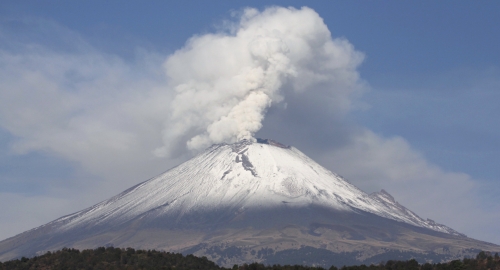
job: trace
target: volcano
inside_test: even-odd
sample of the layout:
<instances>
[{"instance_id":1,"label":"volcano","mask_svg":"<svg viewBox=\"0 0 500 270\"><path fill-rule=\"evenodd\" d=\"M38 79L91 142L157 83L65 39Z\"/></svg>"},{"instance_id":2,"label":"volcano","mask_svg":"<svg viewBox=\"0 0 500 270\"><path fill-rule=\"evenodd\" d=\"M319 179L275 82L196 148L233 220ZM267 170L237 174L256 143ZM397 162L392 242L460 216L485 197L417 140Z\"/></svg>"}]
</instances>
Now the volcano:
<instances>
[{"instance_id":1,"label":"volcano","mask_svg":"<svg viewBox=\"0 0 500 270\"><path fill-rule=\"evenodd\" d=\"M386 191L367 194L336 174L322 167L297 149L271 140L259 139L255 142L245 140L232 144L214 145L190 160L158 176L137 185L107 200L81 211L63 217L0 242L0 260L37 255L64 247L82 249L107 246L162 250L205 256L223 266L253 262L337 266L364 263L377 263L383 260L415 258L420 261L439 261L475 255L479 250L500 252L500 246L472 239L444 225L422 218L400 204Z\"/></svg>"}]
</instances>

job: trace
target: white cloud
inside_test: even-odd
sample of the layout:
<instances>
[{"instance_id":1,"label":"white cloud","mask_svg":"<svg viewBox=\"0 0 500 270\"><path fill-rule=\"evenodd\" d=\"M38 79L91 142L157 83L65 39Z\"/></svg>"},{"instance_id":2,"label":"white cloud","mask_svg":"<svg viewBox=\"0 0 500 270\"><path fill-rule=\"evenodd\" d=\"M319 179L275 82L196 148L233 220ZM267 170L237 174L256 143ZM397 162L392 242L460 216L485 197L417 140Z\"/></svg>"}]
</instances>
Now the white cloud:
<instances>
[{"instance_id":1,"label":"white cloud","mask_svg":"<svg viewBox=\"0 0 500 270\"><path fill-rule=\"evenodd\" d=\"M84 46L78 44L64 52L54 51L43 44L17 46L15 50L8 49L10 43L16 43L15 37L5 37L6 48L0 48L0 125L17 138L11 147L15 153L24 154L33 151L48 151L78 163L86 170L112 181L117 178L136 181L150 175L144 175L145 171L159 165L160 161L152 157L150 153L161 141L161 129L171 101L171 94L165 86L165 77L161 71L161 65L165 57L146 53L138 54L135 62L127 62L118 57L94 50L90 45ZM55 31L62 35L68 34L56 26ZM39 24L53 25L40 20Z\"/></svg>"}]
</instances>

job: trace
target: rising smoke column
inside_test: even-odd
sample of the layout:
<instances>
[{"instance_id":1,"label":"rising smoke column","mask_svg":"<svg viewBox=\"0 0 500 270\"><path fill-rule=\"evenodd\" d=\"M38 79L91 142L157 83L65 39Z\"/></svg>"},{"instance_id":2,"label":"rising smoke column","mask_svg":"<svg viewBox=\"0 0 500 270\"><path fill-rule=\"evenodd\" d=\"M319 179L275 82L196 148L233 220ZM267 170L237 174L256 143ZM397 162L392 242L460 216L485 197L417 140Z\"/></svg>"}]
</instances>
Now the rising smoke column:
<instances>
[{"instance_id":1,"label":"rising smoke column","mask_svg":"<svg viewBox=\"0 0 500 270\"><path fill-rule=\"evenodd\" d=\"M299 10L292 8L273 7L260 12L255 9L246 9L241 13L239 22L230 24L226 32L193 36L183 48L177 51L166 60L164 65L169 81L169 87L175 91L175 96L170 106L170 114L163 133L164 146L155 150L157 156L167 156L181 143L185 143L190 150L204 149L212 144L226 142L230 143L245 139L252 140L255 133L262 128L262 122L269 107L276 103L282 102L284 98L283 91L307 91L312 89L319 83L327 83L333 80L350 82L345 84L355 84L358 79L357 67L363 58L362 54L355 51L352 45L344 39L332 39L330 32L320 16L314 11L305 7ZM349 100L350 89L346 91L345 99Z\"/></svg>"}]
</instances>

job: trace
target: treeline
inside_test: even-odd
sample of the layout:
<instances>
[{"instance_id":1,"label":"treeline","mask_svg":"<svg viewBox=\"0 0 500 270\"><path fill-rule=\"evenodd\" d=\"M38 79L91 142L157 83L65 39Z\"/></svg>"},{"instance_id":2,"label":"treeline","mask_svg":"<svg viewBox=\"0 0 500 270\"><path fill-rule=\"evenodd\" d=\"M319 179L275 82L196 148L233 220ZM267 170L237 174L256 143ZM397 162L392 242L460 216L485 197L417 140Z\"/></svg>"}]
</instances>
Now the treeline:
<instances>
[{"instance_id":1,"label":"treeline","mask_svg":"<svg viewBox=\"0 0 500 270\"><path fill-rule=\"evenodd\" d=\"M29 259L24 257L20 259L8 261L0 264L0 269L64 269L165 269L177 269L181 270L196 269L222 269L213 262L209 260L205 257L199 258L193 255L182 256L182 254L151 250L136 250L132 248L125 249L110 247L100 247L94 250L90 249L81 251L74 249L65 248L59 251L53 252L48 252L43 255L34 257Z\"/></svg>"},{"instance_id":2,"label":"treeline","mask_svg":"<svg viewBox=\"0 0 500 270\"><path fill-rule=\"evenodd\" d=\"M377 265L372 265L368 266L364 265L356 266L345 266L339 269L346 270L363 270L367 269L380 270L384 269L389 270L458 270L500 270L500 258L498 254L492 255L491 253L482 251L474 258L465 258L461 260L454 260L449 262L430 264L432 263L419 264L416 260L412 259L407 261L396 261L390 260L385 263L381 263ZM330 269L336 269L338 268L332 267Z\"/></svg>"},{"instance_id":3,"label":"treeline","mask_svg":"<svg viewBox=\"0 0 500 270\"><path fill-rule=\"evenodd\" d=\"M7 269L173 269L182 270L186 269L257 270L326 270L325 268L294 265L266 265L258 263L235 265L231 268L224 268L217 265L205 257L200 258L193 255L184 256L183 254L152 250L140 250L109 247L101 247L93 250L89 249L81 251L67 248L54 252L48 252L43 255L30 258L23 258L0 263L0 270ZM363 270L367 269L374 270L403 270L465 270L469 269L486 270L500 270L500 259L498 253L493 255L487 252L481 252L474 258L466 258L445 263L429 264L431 263L420 264L414 259L406 261L389 261L375 265L346 266L339 268L332 266L328 270Z\"/></svg>"}]
</instances>

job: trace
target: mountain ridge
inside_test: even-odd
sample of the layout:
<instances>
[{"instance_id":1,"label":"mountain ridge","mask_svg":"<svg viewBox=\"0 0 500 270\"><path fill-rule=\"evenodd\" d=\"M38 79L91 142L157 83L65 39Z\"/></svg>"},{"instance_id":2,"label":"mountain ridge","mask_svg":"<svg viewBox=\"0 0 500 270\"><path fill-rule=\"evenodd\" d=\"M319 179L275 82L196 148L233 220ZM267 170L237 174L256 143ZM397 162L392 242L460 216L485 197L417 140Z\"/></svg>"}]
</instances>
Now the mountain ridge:
<instances>
[{"instance_id":1,"label":"mountain ridge","mask_svg":"<svg viewBox=\"0 0 500 270\"><path fill-rule=\"evenodd\" d=\"M448 227L420 217L400 204L386 191L367 194L336 174L318 164L297 149L271 140L259 140L255 142L246 140L231 144L216 144L193 158L157 176L136 185L107 200L0 242L0 260L30 253L35 254L64 247L91 248L105 245L140 248L153 248L172 251L191 252L201 256L210 255L223 265L256 259L264 261L280 254L306 247L327 251L333 254L351 252L349 256L365 259L395 250L403 250L420 253L432 252L442 256L457 256L476 252L481 249L500 249L500 247L472 239ZM262 254L263 250L273 250L268 255L257 258L255 254ZM227 250L239 250L236 254Z\"/></svg>"},{"instance_id":2,"label":"mountain ridge","mask_svg":"<svg viewBox=\"0 0 500 270\"><path fill-rule=\"evenodd\" d=\"M254 183L253 196L259 196L258 200L243 196L234 199L240 201L247 200L243 204L236 202L236 208L248 207L281 203L293 204L310 203L324 203L333 208L349 211L353 209L358 209L414 225L452 234L459 234L454 230L440 224L430 224L395 201L393 197L384 190L380 193L366 194L339 176L317 165L317 168L309 167L318 175L319 168L323 170L318 178L323 177L329 177L337 181L336 186L329 189L340 187L351 192L350 193L338 194L334 192L325 195L325 188L312 184L312 188L306 188L293 178L288 177L275 181L271 192L280 197L279 201L269 201L265 190L259 189L260 183ZM119 215L118 220L152 211L159 208L164 208L182 199L183 203L178 207L171 210L171 212L189 212L202 206L215 205L219 207L224 204L235 203L231 200L227 202L228 197L216 198L216 203L210 194L202 194L194 190L199 189L206 192L212 185L201 182L169 192L166 196L154 190L164 190L173 186L164 187L160 180L171 177L168 173L177 169L173 168L165 173L135 186L110 199L74 214L63 217L56 220L65 223L64 228L75 225L73 220L80 220L85 216L85 221L99 220L97 224L105 221L111 217ZM270 179L280 171L280 166L270 172L258 172L254 167L248 156L249 147L254 143L245 140L234 144L219 144L208 148L206 152L194 158L195 160L201 157L202 161L213 160L212 153L222 150L226 154L231 149L230 155L236 166L240 163L243 170L236 173L234 167L229 168L227 164L218 164L223 166L211 171L218 175L209 180L229 178L235 174L240 178L246 177L240 174L248 172L252 175L246 175L247 179L238 182L252 182L256 178L263 178L258 175L263 174ZM270 149L282 151L290 151L308 162L312 161L296 148L290 147L276 147L272 144L268 144ZM128 199L111 212L106 206L123 200L124 198ZM148 193L147 200L142 200L137 196L129 196L135 193L140 189L146 189L140 193L144 199ZM203 162L197 162L196 166L209 167L214 165ZM269 149L262 151L255 151L251 154L262 156L262 152ZM311 199L307 203L297 198L304 197ZM155 183L146 188L149 182L157 180L161 183ZM204 195L201 205L195 203ZM181 177L193 177L190 175L184 175L181 168ZM183 209L186 203L195 204ZM332 203L325 202L322 197L326 197ZM231 194L225 193L235 197L237 192ZM276 189L276 184L283 186ZM107 211L99 211L104 207ZM67 225L66 219L71 220ZM97 217L94 213L100 213Z\"/></svg>"}]
</instances>

